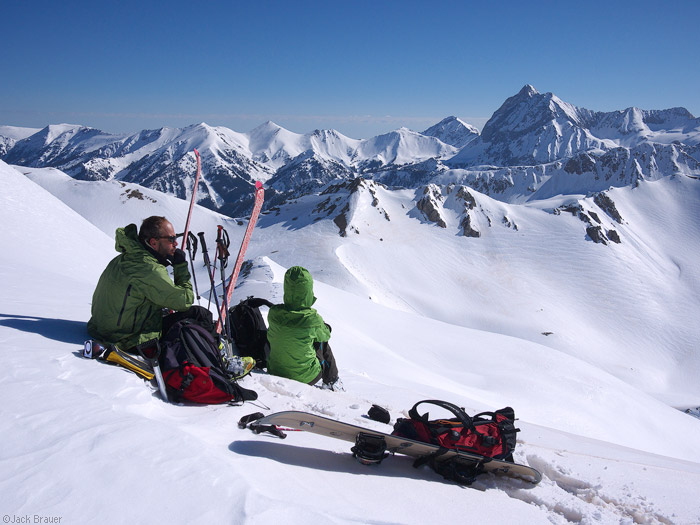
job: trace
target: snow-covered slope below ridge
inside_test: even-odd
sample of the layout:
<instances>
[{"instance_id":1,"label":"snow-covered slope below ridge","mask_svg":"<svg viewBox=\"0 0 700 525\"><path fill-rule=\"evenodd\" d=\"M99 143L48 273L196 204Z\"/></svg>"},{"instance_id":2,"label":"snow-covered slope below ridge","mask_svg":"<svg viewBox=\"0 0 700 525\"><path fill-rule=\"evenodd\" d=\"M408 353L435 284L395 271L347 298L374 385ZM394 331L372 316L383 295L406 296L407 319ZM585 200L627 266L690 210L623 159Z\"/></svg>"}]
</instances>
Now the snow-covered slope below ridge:
<instances>
[{"instance_id":1,"label":"snow-covered slope below ridge","mask_svg":"<svg viewBox=\"0 0 700 525\"><path fill-rule=\"evenodd\" d=\"M372 468L355 463L345 442L294 431L283 441L236 428L238 418L261 407L190 407L162 403L151 385L122 370L79 357L90 297L100 271L113 255L113 241L45 192L0 161L0 218L6 227L3 238L8 248L0 256L0 284L5 292L0 323L3 356L2 389L3 480L0 484L0 503L9 517L57 516L69 522L136 521L153 513L153 501L159 502L158 518L170 523L223 521L302 524L309 521L363 523L369 520L409 524L471 516L502 523L632 522L661 523L693 523L700 514L695 494L700 475L697 439L700 422L669 408L593 366L548 347L494 333L468 329L392 309L326 284L322 275L316 282L317 306L333 326L333 344L348 392L333 393L263 374L253 374L242 382L259 393L263 411L306 410L385 431L391 428L362 417L371 403L381 403L399 418L419 398L445 398L474 411L514 405L521 430L515 459L540 469L545 479L535 488L515 480L483 477L468 490L443 480L428 468L411 469L411 460L397 455ZM102 194L101 221L122 225L149 212L184 217L188 203L143 188L143 194L155 201L114 199L114 183L88 183L63 179L74 194L93 186ZM282 268L270 258L314 259L291 227L294 217L288 217L291 226L277 242L278 251L257 258L235 298L253 293L280 300ZM370 219L377 210L358 193L354 219ZM222 218L197 207L194 220L207 230ZM251 248L268 239L269 227L256 230ZM307 498L321 486L334 487L321 498ZM127 505L113 494L139 492ZM85 479L101 489L85 497ZM325 221L315 222L322 244ZM243 233L227 221L233 236ZM198 472L194 483L183 472ZM646 358L646 348L641 348L636 358Z\"/></svg>"},{"instance_id":2,"label":"snow-covered slope below ridge","mask_svg":"<svg viewBox=\"0 0 700 525\"><path fill-rule=\"evenodd\" d=\"M700 182L684 177L673 177L607 192L622 219L620 224L603 208L605 200L592 197L561 197L522 206L508 205L471 190L462 198L458 187L441 190L435 186L437 218L430 221L416 204L427 196L424 190L391 191L370 181L330 187L319 197L308 196L261 219L260 239L255 247L278 251L282 264L293 264L295 257L302 257L314 272L331 282L383 304L455 324L511 335L555 348L592 363L675 406L693 405L700 396L695 379L700 371L700 358L694 350L700 340L700 334L691 316L700 304L700 274L693 260L700 249L700 229L693 218L700 210ZM584 219L606 231L615 230L622 240L607 247L591 242ZM284 251L265 241L271 233L273 239L287 239L294 247ZM480 233L480 238L462 237L466 216L471 227ZM640 363L636 357L640 348L647 348L649 358ZM324 236L331 242L327 249L321 248ZM330 234L345 233L346 237L333 239ZM443 220L444 229L431 224Z\"/></svg>"},{"instance_id":3,"label":"snow-covered slope below ridge","mask_svg":"<svg viewBox=\"0 0 700 525\"><path fill-rule=\"evenodd\" d=\"M597 197L560 197L528 205L508 205L470 189L457 187L391 191L369 180L331 184L320 195L306 196L261 216L249 254L252 258L267 256L284 266L303 264L320 280L383 305L456 325L509 335L553 348L588 362L676 407L697 406L700 393L696 378L700 370L699 356L693 351L700 339L700 332L691 315L700 307L700 276L693 259L700 250L700 233L695 218L700 206L700 182L684 177L672 177L606 192L613 204L612 211ZM83 183L50 171L20 169L109 234L129 221L139 221L164 202L181 201L143 188L115 183ZM215 221L227 224L233 239L242 237L244 223L200 212L194 218L218 217L202 224L195 223L192 231L215 231ZM614 230L621 243L593 244L586 231L595 225L612 240ZM101 201L126 203L112 214L88 205L104 192ZM479 238L464 237L466 217ZM174 206L174 224L184 223L185 215ZM434 218L419 202L433 199ZM144 199L128 198L137 189ZM85 201L81 196L86 193L94 197ZM198 282L207 283L205 273Z\"/></svg>"}]
</instances>

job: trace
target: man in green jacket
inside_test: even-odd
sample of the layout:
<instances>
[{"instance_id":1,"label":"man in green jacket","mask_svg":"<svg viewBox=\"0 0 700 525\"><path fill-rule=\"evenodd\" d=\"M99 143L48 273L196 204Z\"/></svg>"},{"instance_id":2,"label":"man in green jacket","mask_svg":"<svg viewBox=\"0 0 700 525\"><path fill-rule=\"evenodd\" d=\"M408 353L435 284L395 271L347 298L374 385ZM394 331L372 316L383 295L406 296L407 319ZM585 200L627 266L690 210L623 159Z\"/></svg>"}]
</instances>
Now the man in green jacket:
<instances>
[{"instance_id":1,"label":"man in green jacket","mask_svg":"<svg viewBox=\"0 0 700 525\"><path fill-rule=\"evenodd\" d=\"M116 230L116 250L122 253L110 262L99 279L92 301L92 315L87 327L90 335L101 342L115 344L118 348L128 351L137 345L155 338L161 338L163 309L182 311L188 310L195 301L184 251L178 249L173 225L164 217L153 216L144 220L138 233L134 223ZM172 263L174 282L169 276L167 268Z\"/></svg>"},{"instance_id":2,"label":"man in green jacket","mask_svg":"<svg viewBox=\"0 0 700 525\"><path fill-rule=\"evenodd\" d=\"M324 388L335 390L342 390L342 385L338 377L338 371L332 351L328 343L331 335L330 327L312 306L316 300L313 293L313 280L307 269L295 265L286 272L284 280L284 304L276 305L270 308L268 319L269 329L267 335L270 346L270 355L268 361L268 373L292 379L312 385L322 379Z\"/></svg>"}]
</instances>

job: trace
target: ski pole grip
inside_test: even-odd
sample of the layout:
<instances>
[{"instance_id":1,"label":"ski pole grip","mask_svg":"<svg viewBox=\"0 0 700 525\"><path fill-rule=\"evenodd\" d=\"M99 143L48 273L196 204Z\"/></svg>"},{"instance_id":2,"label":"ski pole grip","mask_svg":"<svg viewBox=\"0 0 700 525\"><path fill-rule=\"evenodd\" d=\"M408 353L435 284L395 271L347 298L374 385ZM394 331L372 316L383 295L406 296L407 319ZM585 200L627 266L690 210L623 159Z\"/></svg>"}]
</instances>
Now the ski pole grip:
<instances>
[{"instance_id":1,"label":"ski pole grip","mask_svg":"<svg viewBox=\"0 0 700 525\"><path fill-rule=\"evenodd\" d=\"M206 243L204 235L204 232L199 232L198 235L202 249L203 253L207 253L208 250L207 249Z\"/></svg>"},{"instance_id":2,"label":"ski pole grip","mask_svg":"<svg viewBox=\"0 0 700 525\"><path fill-rule=\"evenodd\" d=\"M217 242L217 251L219 260L223 261L227 261L230 254L228 250L230 243L229 237L227 231L220 225L218 225L216 244Z\"/></svg>"},{"instance_id":3,"label":"ski pole grip","mask_svg":"<svg viewBox=\"0 0 700 525\"><path fill-rule=\"evenodd\" d=\"M186 244L188 252L191 248L192 252L191 258L193 259L196 255L198 247L198 244L197 237L191 232L188 233L188 238L186 239L187 245Z\"/></svg>"}]
</instances>

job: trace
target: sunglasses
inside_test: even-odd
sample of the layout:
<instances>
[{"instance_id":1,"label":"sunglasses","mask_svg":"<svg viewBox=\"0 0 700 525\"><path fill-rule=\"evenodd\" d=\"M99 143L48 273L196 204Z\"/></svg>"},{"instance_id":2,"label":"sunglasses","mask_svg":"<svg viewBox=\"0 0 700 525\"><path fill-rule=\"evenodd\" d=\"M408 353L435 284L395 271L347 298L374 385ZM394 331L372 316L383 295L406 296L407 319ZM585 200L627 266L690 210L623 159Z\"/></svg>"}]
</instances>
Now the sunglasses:
<instances>
[{"instance_id":1,"label":"sunglasses","mask_svg":"<svg viewBox=\"0 0 700 525\"><path fill-rule=\"evenodd\" d=\"M153 238L160 239L166 239L172 244L174 244L179 236L177 235L173 236L161 236L155 237Z\"/></svg>"}]
</instances>

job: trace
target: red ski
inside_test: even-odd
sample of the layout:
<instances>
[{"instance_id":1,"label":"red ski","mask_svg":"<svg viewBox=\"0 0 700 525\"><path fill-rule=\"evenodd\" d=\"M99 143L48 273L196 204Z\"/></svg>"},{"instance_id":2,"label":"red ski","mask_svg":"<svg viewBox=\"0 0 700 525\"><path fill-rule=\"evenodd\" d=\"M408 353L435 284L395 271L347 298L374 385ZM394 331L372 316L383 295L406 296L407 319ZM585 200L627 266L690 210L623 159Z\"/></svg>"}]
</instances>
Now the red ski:
<instances>
[{"instance_id":1,"label":"red ski","mask_svg":"<svg viewBox=\"0 0 700 525\"><path fill-rule=\"evenodd\" d=\"M242 242L239 251L234 268L225 292L225 299L222 303L220 311L219 319L216 326L217 333L221 333L224 324L227 316L226 305L230 304L231 299L250 239L264 200L264 190L261 182L256 181L255 186L255 204Z\"/></svg>"},{"instance_id":2,"label":"red ski","mask_svg":"<svg viewBox=\"0 0 700 525\"><path fill-rule=\"evenodd\" d=\"M195 180L192 191L192 195L183 236L183 240L182 245L186 246L187 243L190 221L194 205L196 199L196 195L201 172L201 162L200 155L195 147L194 151L196 158L196 162L197 166Z\"/></svg>"}]
</instances>

